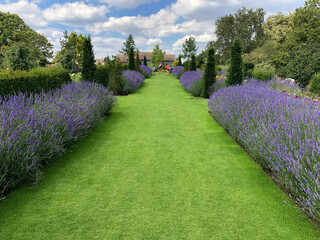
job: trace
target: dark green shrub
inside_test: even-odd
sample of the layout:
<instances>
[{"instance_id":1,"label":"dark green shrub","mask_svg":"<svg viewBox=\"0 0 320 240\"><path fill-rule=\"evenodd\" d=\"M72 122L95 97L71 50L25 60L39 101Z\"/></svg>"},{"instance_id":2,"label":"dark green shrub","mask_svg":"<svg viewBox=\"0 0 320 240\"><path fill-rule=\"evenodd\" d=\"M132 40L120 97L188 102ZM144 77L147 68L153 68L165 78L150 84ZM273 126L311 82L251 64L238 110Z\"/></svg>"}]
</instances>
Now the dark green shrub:
<instances>
[{"instance_id":1,"label":"dark green shrub","mask_svg":"<svg viewBox=\"0 0 320 240\"><path fill-rule=\"evenodd\" d=\"M135 70L139 72L140 72L140 66L139 53L137 50L136 52L135 66Z\"/></svg>"},{"instance_id":2,"label":"dark green shrub","mask_svg":"<svg viewBox=\"0 0 320 240\"><path fill-rule=\"evenodd\" d=\"M316 94L320 94L320 73L316 73L318 74L314 74L312 78L312 82L310 90L311 91Z\"/></svg>"},{"instance_id":3,"label":"dark green shrub","mask_svg":"<svg viewBox=\"0 0 320 240\"><path fill-rule=\"evenodd\" d=\"M254 70L252 73L252 77L258 80L264 81L268 81L272 79L274 76L274 72L269 70Z\"/></svg>"},{"instance_id":4,"label":"dark green shrub","mask_svg":"<svg viewBox=\"0 0 320 240\"><path fill-rule=\"evenodd\" d=\"M254 71L254 63L250 62L246 62L244 63L243 64L243 69L244 77L252 77L252 74L251 76L253 69Z\"/></svg>"},{"instance_id":5,"label":"dark green shrub","mask_svg":"<svg viewBox=\"0 0 320 240\"><path fill-rule=\"evenodd\" d=\"M191 58L190 71L196 71L197 66L196 63L196 58L194 54L193 54Z\"/></svg>"},{"instance_id":6,"label":"dark green shrub","mask_svg":"<svg viewBox=\"0 0 320 240\"><path fill-rule=\"evenodd\" d=\"M179 55L178 62L178 66L182 66L181 57L181 55Z\"/></svg>"},{"instance_id":7,"label":"dark green shrub","mask_svg":"<svg viewBox=\"0 0 320 240\"><path fill-rule=\"evenodd\" d=\"M186 61L183 63L184 69L183 68L184 72L190 71L191 66L191 62L190 61Z\"/></svg>"},{"instance_id":8,"label":"dark green shrub","mask_svg":"<svg viewBox=\"0 0 320 240\"><path fill-rule=\"evenodd\" d=\"M205 69L203 77L203 82L204 80L202 95L203 97L208 98L210 94L210 90L213 84L215 83L216 79L216 75L215 56L215 49L213 48L208 49L207 62Z\"/></svg>"},{"instance_id":9,"label":"dark green shrub","mask_svg":"<svg viewBox=\"0 0 320 240\"><path fill-rule=\"evenodd\" d=\"M235 40L231 47L231 55L229 72L227 76L226 85L228 86L240 84L241 86L243 79L242 60L242 49L241 45L240 40Z\"/></svg>"},{"instance_id":10,"label":"dark green shrub","mask_svg":"<svg viewBox=\"0 0 320 240\"><path fill-rule=\"evenodd\" d=\"M60 66L57 67L35 68L29 71L25 71L17 70L18 71L10 70L5 70L0 72L0 96L11 95L16 92L29 93L39 93L42 91L47 91L51 89L55 89L60 87L66 83L71 82L70 76L67 70Z\"/></svg>"},{"instance_id":11,"label":"dark green shrub","mask_svg":"<svg viewBox=\"0 0 320 240\"><path fill-rule=\"evenodd\" d=\"M82 72L82 78L87 81L93 81L94 75L96 68L93 50L93 47L91 43L91 39L89 35L88 37L84 39L83 46L82 65L82 69L81 74Z\"/></svg>"},{"instance_id":12,"label":"dark green shrub","mask_svg":"<svg viewBox=\"0 0 320 240\"><path fill-rule=\"evenodd\" d=\"M113 91L115 95L119 95L123 94L124 90L124 87L126 83L124 78L122 78L123 65L119 62L117 61L113 61L115 62L110 63L109 68L109 82L108 86L109 90Z\"/></svg>"},{"instance_id":13,"label":"dark green shrub","mask_svg":"<svg viewBox=\"0 0 320 240\"><path fill-rule=\"evenodd\" d=\"M134 52L132 46L129 51L128 60L129 70L136 70L134 56Z\"/></svg>"},{"instance_id":14,"label":"dark green shrub","mask_svg":"<svg viewBox=\"0 0 320 240\"><path fill-rule=\"evenodd\" d=\"M147 66L147 60L146 56L144 56L144 60L143 65Z\"/></svg>"},{"instance_id":15,"label":"dark green shrub","mask_svg":"<svg viewBox=\"0 0 320 240\"><path fill-rule=\"evenodd\" d=\"M107 66L103 65L98 65L94 74L94 82L102 84L106 87L108 87L109 81L109 70Z\"/></svg>"}]
</instances>

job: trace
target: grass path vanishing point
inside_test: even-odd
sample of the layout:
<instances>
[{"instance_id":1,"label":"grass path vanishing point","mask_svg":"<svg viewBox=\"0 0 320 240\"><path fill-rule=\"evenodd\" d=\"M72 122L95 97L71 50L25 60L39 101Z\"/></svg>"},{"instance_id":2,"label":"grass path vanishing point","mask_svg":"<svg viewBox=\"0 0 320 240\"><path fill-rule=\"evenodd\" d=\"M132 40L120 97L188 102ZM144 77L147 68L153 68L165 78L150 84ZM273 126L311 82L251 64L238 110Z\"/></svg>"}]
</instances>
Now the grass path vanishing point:
<instances>
[{"instance_id":1,"label":"grass path vanishing point","mask_svg":"<svg viewBox=\"0 0 320 240\"><path fill-rule=\"evenodd\" d=\"M11 192L6 199L0 201L0 240L41 239L231 239L308 239L320 239L320 232L294 203L284 194L249 156L212 118L208 113L207 100L193 97L181 87L178 80L171 76L155 74L151 79L147 79L144 86L133 94L119 98L119 104L108 118L102 123L86 138L78 142L66 154L55 161L45 169L46 181L42 181L37 190L29 190L26 186L22 186Z\"/></svg>"}]
</instances>

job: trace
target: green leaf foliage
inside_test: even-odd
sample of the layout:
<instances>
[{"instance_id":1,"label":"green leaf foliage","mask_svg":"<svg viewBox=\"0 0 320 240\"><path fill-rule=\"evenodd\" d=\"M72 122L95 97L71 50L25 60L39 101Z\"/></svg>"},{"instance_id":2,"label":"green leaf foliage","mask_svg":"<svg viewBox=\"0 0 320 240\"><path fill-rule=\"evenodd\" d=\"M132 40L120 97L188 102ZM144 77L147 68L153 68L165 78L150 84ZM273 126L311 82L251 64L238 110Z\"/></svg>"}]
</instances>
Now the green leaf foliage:
<instances>
[{"instance_id":1,"label":"green leaf foliage","mask_svg":"<svg viewBox=\"0 0 320 240\"><path fill-rule=\"evenodd\" d=\"M128 59L129 67L130 70L136 70L134 55L134 50L132 46L129 51Z\"/></svg>"},{"instance_id":2,"label":"green leaf foliage","mask_svg":"<svg viewBox=\"0 0 320 240\"><path fill-rule=\"evenodd\" d=\"M196 45L196 41L194 37L191 36L187 39L186 39L182 46L183 56L183 57L188 59L189 61L193 54L194 55L195 55L198 49L198 47Z\"/></svg>"},{"instance_id":3,"label":"green leaf foliage","mask_svg":"<svg viewBox=\"0 0 320 240\"><path fill-rule=\"evenodd\" d=\"M40 59L47 58L51 58L53 54L52 50L53 46L46 37L36 32L27 25L24 22L18 15L14 14L0 12L0 68L7 68L7 66L3 66L3 63L8 64L8 63L12 57L12 53L14 52L24 57L26 59L21 59L20 63L11 63L16 66L15 69L28 69L37 66ZM17 59L12 62L16 62ZM20 68L18 67L23 66Z\"/></svg>"},{"instance_id":4,"label":"green leaf foliage","mask_svg":"<svg viewBox=\"0 0 320 240\"><path fill-rule=\"evenodd\" d=\"M94 82L102 84L106 87L108 87L109 81L109 70L107 66L105 65L97 65L96 67L96 71L94 73Z\"/></svg>"},{"instance_id":5,"label":"green leaf foliage","mask_svg":"<svg viewBox=\"0 0 320 240\"><path fill-rule=\"evenodd\" d=\"M140 62L139 55L139 51L136 51L135 66L135 70L139 72L140 72Z\"/></svg>"},{"instance_id":6,"label":"green leaf foliage","mask_svg":"<svg viewBox=\"0 0 320 240\"><path fill-rule=\"evenodd\" d=\"M237 11L234 15L229 14L216 20L216 31L215 31L217 38L215 45L224 63L230 56L230 52L231 46L235 39L239 39L243 45L243 53L249 53L257 47L262 45L264 41L264 36L263 25L265 12L262 8L254 9L248 9L243 7Z\"/></svg>"},{"instance_id":7,"label":"green leaf foliage","mask_svg":"<svg viewBox=\"0 0 320 240\"><path fill-rule=\"evenodd\" d=\"M0 96L12 95L17 92L28 93L39 93L42 91L47 91L51 89L55 89L60 87L66 83L71 82L70 76L67 70L60 66L57 67L35 68L29 71L15 70L5 70L0 72Z\"/></svg>"},{"instance_id":8,"label":"green leaf foliage","mask_svg":"<svg viewBox=\"0 0 320 240\"><path fill-rule=\"evenodd\" d=\"M212 87L216 80L216 73L215 54L215 49L212 47L208 49L207 59L207 63L205 69L203 77L204 85L204 86L202 94L203 97L208 98L210 94L211 87Z\"/></svg>"},{"instance_id":9,"label":"green leaf foliage","mask_svg":"<svg viewBox=\"0 0 320 240\"><path fill-rule=\"evenodd\" d=\"M82 76L84 80L89 81L93 81L94 75L96 68L93 50L93 47L91 43L91 37L89 36L84 40L83 44L83 48L82 65Z\"/></svg>"},{"instance_id":10,"label":"green leaf foliage","mask_svg":"<svg viewBox=\"0 0 320 240\"><path fill-rule=\"evenodd\" d=\"M161 61L163 64L164 58L164 54L160 48L159 45L156 45L153 49L151 56L151 60L152 64L155 64L153 65L158 66Z\"/></svg>"},{"instance_id":11,"label":"green leaf foliage","mask_svg":"<svg viewBox=\"0 0 320 240\"><path fill-rule=\"evenodd\" d=\"M310 90L311 91L316 94L320 94L320 73L316 73L318 74L314 74L312 78L312 82Z\"/></svg>"},{"instance_id":12,"label":"green leaf foliage","mask_svg":"<svg viewBox=\"0 0 320 240\"><path fill-rule=\"evenodd\" d=\"M196 71L197 66L196 62L196 58L194 54L191 56L191 57L190 71Z\"/></svg>"},{"instance_id":13,"label":"green leaf foliage","mask_svg":"<svg viewBox=\"0 0 320 240\"><path fill-rule=\"evenodd\" d=\"M243 68L244 76L247 77L252 77L250 73L251 72L254 70L254 63L250 62L244 62L243 64Z\"/></svg>"},{"instance_id":14,"label":"green leaf foliage","mask_svg":"<svg viewBox=\"0 0 320 240\"><path fill-rule=\"evenodd\" d=\"M182 58L181 54L179 54L178 61L178 66L182 66L181 58Z\"/></svg>"},{"instance_id":15,"label":"green leaf foliage","mask_svg":"<svg viewBox=\"0 0 320 240\"><path fill-rule=\"evenodd\" d=\"M123 41L123 46L121 50L119 50L119 53L121 53L125 55L129 55L130 50L132 47L134 52L136 47L132 34L129 34L126 40L125 41L124 43Z\"/></svg>"},{"instance_id":16,"label":"green leaf foliage","mask_svg":"<svg viewBox=\"0 0 320 240\"><path fill-rule=\"evenodd\" d=\"M242 60L242 55L241 57L242 49L240 41L241 40L235 40L232 46L231 47L231 55L229 72L227 76L226 85L228 86L240 84L241 86L243 79Z\"/></svg>"}]
</instances>

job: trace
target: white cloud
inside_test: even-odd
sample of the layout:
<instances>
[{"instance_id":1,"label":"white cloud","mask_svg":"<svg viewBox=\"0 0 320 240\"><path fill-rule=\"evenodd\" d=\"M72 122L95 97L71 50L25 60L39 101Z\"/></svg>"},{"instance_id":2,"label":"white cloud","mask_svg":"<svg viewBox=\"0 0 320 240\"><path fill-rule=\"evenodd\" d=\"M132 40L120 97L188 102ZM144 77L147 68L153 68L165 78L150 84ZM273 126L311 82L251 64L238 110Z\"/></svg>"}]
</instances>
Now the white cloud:
<instances>
[{"instance_id":1,"label":"white cloud","mask_svg":"<svg viewBox=\"0 0 320 240\"><path fill-rule=\"evenodd\" d=\"M158 45L162 43L162 40L159 38L150 38L149 40L148 38L147 45Z\"/></svg>"},{"instance_id":2,"label":"white cloud","mask_svg":"<svg viewBox=\"0 0 320 240\"><path fill-rule=\"evenodd\" d=\"M8 4L0 4L0 11L4 12L8 12L12 13L17 14L24 20L26 24L33 26L40 27L44 27L48 25L48 23L44 18L41 10L36 4L32 2L28 2L27 0L20 0L20 1L12 3L6 2Z\"/></svg>"},{"instance_id":3,"label":"white cloud","mask_svg":"<svg viewBox=\"0 0 320 240\"><path fill-rule=\"evenodd\" d=\"M102 22L102 21L106 20L105 14L108 12L108 8L105 6L98 6L88 5L83 2L75 2L71 3L66 3L62 5L57 3L48 8L43 11L43 13L47 20L51 22L55 22L67 25L76 26L83 26L98 22Z\"/></svg>"},{"instance_id":4,"label":"white cloud","mask_svg":"<svg viewBox=\"0 0 320 240\"><path fill-rule=\"evenodd\" d=\"M115 6L121 8L135 8L139 6L140 5L148 3L157 2L161 0L100 0L100 2L107 3L111 6Z\"/></svg>"},{"instance_id":5,"label":"white cloud","mask_svg":"<svg viewBox=\"0 0 320 240\"><path fill-rule=\"evenodd\" d=\"M198 52L200 52L205 49L206 46L209 41L213 41L217 39L213 33L209 34L210 33L204 33L206 34L196 35L187 35L179 39L172 45L172 49L169 51L177 55L182 52L182 46L186 39L187 39L191 36L195 38L197 47L198 47Z\"/></svg>"}]
</instances>

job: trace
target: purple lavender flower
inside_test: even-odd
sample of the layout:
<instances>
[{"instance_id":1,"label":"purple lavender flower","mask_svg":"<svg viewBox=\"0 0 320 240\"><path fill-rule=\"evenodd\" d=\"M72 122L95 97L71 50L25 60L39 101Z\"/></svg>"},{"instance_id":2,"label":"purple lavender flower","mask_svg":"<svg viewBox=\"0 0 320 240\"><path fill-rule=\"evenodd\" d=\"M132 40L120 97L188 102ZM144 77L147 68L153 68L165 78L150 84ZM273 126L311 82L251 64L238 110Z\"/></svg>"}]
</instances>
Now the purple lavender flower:
<instances>
[{"instance_id":1,"label":"purple lavender flower","mask_svg":"<svg viewBox=\"0 0 320 240\"><path fill-rule=\"evenodd\" d=\"M181 85L189 92L193 95L196 96L200 96L202 92L203 81L202 76L203 76L203 72L201 71L187 71L181 75L180 80Z\"/></svg>"},{"instance_id":2,"label":"purple lavender flower","mask_svg":"<svg viewBox=\"0 0 320 240\"><path fill-rule=\"evenodd\" d=\"M179 79L181 76L183 72L184 67L182 66L176 66L176 67L172 69L172 72L175 77Z\"/></svg>"},{"instance_id":3,"label":"purple lavender flower","mask_svg":"<svg viewBox=\"0 0 320 240\"><path fill-rule=\"evenodd\" d=\"M299 204L303 205L315 218L320 219L320 185L319 181L320 143L320 108L319 103L308 99L289 95L285 92L273 90L276 83L275 81L265 82L259 82L251 81L246 85L223 88L211 95L208 105L213 115L222 126L229 131L231 135L244 145L260 163L263 167L268 168L273 171L281 183L285 185L288 191L295 196Z\"/></svg>"},{"instance_id":4,"label":"purple lavender flower","mask_svg":"<svg viewBox=\"0 0 320 240\"><path fill-rule=\"evenodd\" d=\"M148 66L144 65L140 65L140 69L142 72L142 73L145 77L146 78L150 77L151 73L152 73L152 69Z\"/></svg>"},{"instance_id":5,"label":"purple lavender flower","mask_svg":"<svg viewBox=\"0 0 320 240\"><path fill-rule=\"evenodd\" d=\"M126 89L128 93L138 89L140 87L141 87L144 82L145 78L142 74L136 71L132 70L124 70L121 77L125 79L127 83L125 87L125 91Z\"/></svg>"},{"instance_id":6,"label":"purple lavender flower","mask_svg":"<svg viewBox=\"0 0 320 240\"><path fill-rule=\"evenodd\" d=\"M110 111L117 101L112 92L110 92L104 87L95 83L85 82L65 84L62 88L46 93L28 95L20 93L16 95L3 98L0 97L0 197L8 187L13 187L26 177L33 178L36 183L41 179L42 175L41 169L44 161L48 161L54 157L63 153L67 144L80 138L84 137L95 124L102 119L104 115Z\"/></svg>"}]
</instances>

